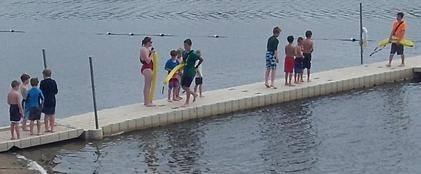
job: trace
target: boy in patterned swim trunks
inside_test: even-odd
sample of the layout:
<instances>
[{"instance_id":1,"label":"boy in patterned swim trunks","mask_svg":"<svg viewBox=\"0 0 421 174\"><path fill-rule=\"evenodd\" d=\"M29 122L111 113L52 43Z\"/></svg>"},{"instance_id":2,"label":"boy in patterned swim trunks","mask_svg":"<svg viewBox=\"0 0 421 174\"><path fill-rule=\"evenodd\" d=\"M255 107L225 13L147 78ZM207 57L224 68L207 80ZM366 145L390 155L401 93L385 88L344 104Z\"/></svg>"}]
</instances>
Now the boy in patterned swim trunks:
<instances>
[{"instance_id":1,"label":"boy in patterned swim trunks","mask_svg":"<svg viewBox=\"0 0 421 174\"><path fill-rule=\"evenodd\" d=\"M274 85L275 81L276 69L277 63L279 63L278 55L278 47L279 41L277 38L279 37L281 30L279 27L275 27L273 30L273 34L268 40L267 44L266 61L265 83L265 86L268 88L272 88L276 89L276 87ZM272 84L269 84L269 77L270 75L271 83Z\"/></svg>"},{"instance_id":2,"label":"boy in patterned swim trunks","mask_svg":"<svg viewBox=\"0 0 421 174\"><path fill-rule=\"evenodd\" d=\"M310 74L311 64L313 48L312 32L309 30L305 32L306 38L303 42L303 54L304 58L303 65L303 69L307 69L307 82L310 82Z\"/></svg>"},{"instance_id":3,"label":"boy in patterned swim trunks","mask_svg":"<svg viewBox=\"0 0 421 174\"><path fill-rule=\"evenodd\" d=\"M285 46L285 53L286 55L284 63L285 81L285 85L288 86L295 86L291 84L292 80L292 76L294 67L294 65L295 48L293 44L294 38L293 36L288 36L287 38L288 44L289 45Z\"/></svg>"},{"instance_id":4,"label":"boy in patterned swim trunks","mask_svg":"<svg viewBox=\"0 0 421 174\"><path fill-rule=\"evenodd\" d=\"M179 89L179 73L175 73L173 77L169 80L168 89L168 102L177 101L181 100L177 98L177 92ZM171 58L168 60L167 61L165 65L165 70L169 73L177 66L180 64L180 63L177 58L177 51L175 50L171 50L170 53ZM172 95L172 100L171 98Z\"/></svg>"}]
</instances>

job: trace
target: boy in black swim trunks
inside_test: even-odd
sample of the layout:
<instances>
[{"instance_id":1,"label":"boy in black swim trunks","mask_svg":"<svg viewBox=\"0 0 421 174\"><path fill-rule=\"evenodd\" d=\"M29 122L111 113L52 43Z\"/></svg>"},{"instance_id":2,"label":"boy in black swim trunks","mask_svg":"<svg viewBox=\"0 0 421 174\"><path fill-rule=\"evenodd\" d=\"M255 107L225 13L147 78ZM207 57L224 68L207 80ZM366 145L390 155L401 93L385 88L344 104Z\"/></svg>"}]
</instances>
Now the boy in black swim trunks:
<instances>
[{"instance_id":1,"label":"boy in black swim trunks","mask_svg":"<svg viewBox=\"0 0 421 174\"><path fill-rule=\"evenodd\" d=\"M192 42L189 38L184 41L184 45L185 51L183 55L183 62L185 62L185 66L183 72L181 80L181 84L182 88L186 91L186 101L184 105L184 106L188 106L190 101L190 95L194 96L193 97L193 102L196 100L197 94L194 93L190 88L192 82L196 74L196 70L202 63L204 61L202 57L198 56L191 48L192 46ZM196 64L196 63L197 61L200 61Z\"/></svg>"},{"instance_id":2,"label":"boy in black swim trunks","mask_svg":"<svg viewBox=\"0 0 421 174\"><path fill-rule=\"evenodd\" d=\"M307 82L311 81L310 80L310 75L311 63L313 48L312 33L313 32L309 30L305 32L305 34L306 38L303 43L303 53L304 57L303 62L303 69L307 69Z\"/></svg>"},{"instance_id":3,"label":"boy in black swim trunks","mask_svg":"<svg viewBox=\"0 0 421 174\"><path fill-rule=\"evenodd\" d=\"M8 95L7 102L10 106L9 112L10 116L10 120L11 124L10 126L11 136L11 140L18 139L20 139L19 124L19 120L20 122L22 115L23 117L23 110L21 102L21 100L19 92L18 93L20 83L18 81L14 80L11 84L12 89L9 93ZM16 132L16 137L15 139L14 132Z\"/></svg>"},{"instance_id":4,"label":"boy in black swim trunks","mask_svg":"<svg viewBox=\"0 0 421 174\"><path fill-rule=\"evenodd\" d=\"M42 72L44 80L42 80L40 84L40 88L45 98L42 112L45 114L44 119L45 128L45 132L54 132L55 116L56 99L55 95L57 95L58 91L56 81L51 78L52 74L52 72L50 69L46 69Z\"/></svg>"},{"instance_id":5,"label":"boy in black swim trunks","mask_svg":"<svg viewBox=\"0 0 421 174\"><path fill-rule=\"evenodd\" d=\"M203 79L202 68L200 65L197 69L196 74L195 80L195 84L194 93L198 95L200 96L198 97L203 97L202 92ZM200 50L196 50L196 54L201 57L201 53Z\"/></svg>"}]
</instances>

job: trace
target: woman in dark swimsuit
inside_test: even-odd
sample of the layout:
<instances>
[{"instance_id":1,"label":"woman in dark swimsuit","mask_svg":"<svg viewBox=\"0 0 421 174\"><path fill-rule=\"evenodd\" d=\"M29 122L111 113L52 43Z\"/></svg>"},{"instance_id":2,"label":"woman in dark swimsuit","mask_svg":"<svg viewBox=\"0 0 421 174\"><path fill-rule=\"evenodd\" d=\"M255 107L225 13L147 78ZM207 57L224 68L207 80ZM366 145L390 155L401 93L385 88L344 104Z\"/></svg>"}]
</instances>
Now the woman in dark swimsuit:
<instances>
[{"instance_id":1,"label":"woman in dark swimsuit","mask_svg":"<svg viewBox=\"0 0 421 174\"><path fill-rule=\"evenodd\" d=\"M143 92L144 94L144 105L148 107L150 107L155 106L150 99L149 94L150 89L151 91L151 86L153 70L153 63L152 59L154 51L153 50L151 37L145 37L142 41L142 46L140 50L140 62L142 63L141 72L145 79Z\"/></svg>"}]
</instances>

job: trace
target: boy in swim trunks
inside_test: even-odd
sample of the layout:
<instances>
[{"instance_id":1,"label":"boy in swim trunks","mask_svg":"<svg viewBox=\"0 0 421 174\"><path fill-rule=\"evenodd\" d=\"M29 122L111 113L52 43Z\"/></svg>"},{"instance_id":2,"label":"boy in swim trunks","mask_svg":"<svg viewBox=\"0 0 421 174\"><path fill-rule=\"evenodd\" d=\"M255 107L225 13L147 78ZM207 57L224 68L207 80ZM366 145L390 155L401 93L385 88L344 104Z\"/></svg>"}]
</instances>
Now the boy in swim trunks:
<instances>
[{"instance_id":1,"label":"boy in swim trunks","mask_svg":"<svg viewBox=\"0 0 421 174\"><path fill-rule=\"evenodd\" d=\"M52 72L50 69L46 69L42 72L44 80L41 81L40 85L40 89L42 93L45 98L43 107L42 112L43 112L45 116L44 115L45 132L54 132L55 116L56 99L55 95L56 96L58 92L57 85L55 80L51 78L52 74Z\"/></svg>"},{"instance_id":2,"label":"boy in swim trunks","mask_svg":"<svg viewBox=\"0 0 421 174\"><path fill-rule=\"evenodd\" d=\"M390 55L389 59L389 63L385 66L390 67L391 65L391 63L394 56L394 54L401 55L401 61L402 61L400 66L404 66L405 65L404 58L405 60L404 51L404 46L399 42L405 38L405 36L407 25L405 21L403 21L404 13L400 12L397 14L396 20L397 19L393 24L392 31L389 38L389 42L392 42Z\"/></svg>"},{"instance_id":3,"label":"boy in swim trunks","mask_svg":"<svg viewBox=\"0 0 421 174\"><path fill-rule=\"evenodd\" d=\"M10 117L11 126L10 124L11 137L11 140L18 139L20 139L19 125L19 121L20 121L23 114L23 110L20 97L19 88L20 83L18 81L14 80L11 84L12 89L9 93L7 98L7 102L10 107L9 111ZM15 135L15 131L16 133L16 138Z\"/></svg>"},{"instance_id":4,"label":"boy in swim trunks","mask_svg":"<svg viewBox=\"0 0 421 174\"><path fill-rule=\"evenodd\" d=\"M294 73L295 71L294 78L294 83L298 83L303 82L303 60L304 58L302 50L303 49L302 47L303 39L304 38L300 37L297 40L297 45L295 48L295 60Z\"/></svg>"},{"instance_id":5,"label":"boy in swim trunks","mask_svg":"<svg viewBox=\"0 0 421 174\"><path fill-rule=\"evenodd\" d=\"M198 97L203 97L202 92L203 79L202 66L199 66L196 71L195 84L194 93L195 93L200 96ZM201 53L200 50L196 50L196 54L201 57Z\"/></svg>"},{"instance_id":6,"label":"boy in swim trunks","mask_svg":"<svg viewBox=\"0 0 421 174\"><path fill-rule=\"evenodd\" d=\"M169 80L168 88L168 102L177 101L181 100L177 98L177 90L179 90L179 74L177 73L175 73L173 77ZM180 63L177 58L177 51L175 50L171 50L170 53L171 58L168 60L167 61L165 65L165 70L167 70L169 74L174 68L180 64ZM172 95L172 100L171 98Z\"/></svg>"},{"instance_id":7,"label":"boy in swim trunks","mask_svg":"<svg viewBox=\"0 0 421 174\"><path fill-rule=\"evenodd\" d=\"M293 36L288 36L287 38L288 44L289 45L285 46L285 52L286 56L284 62L285 81L285 85L288 86L293 86L291 82L292 82L292 77L294 66L295 47L294 46L293 44L294 38Z\"/></svg>"},{"instance_id":8,"label":"boy in swim trunks","mask_svg":"<svg viewBox=\"0 0 421 174\"><path fill-rule=\"evenodd\" d=\"M195 102L197 96L190 88L192 82L196 74L196 70L202 63L204 61L202 57L198 56L192 49L192 42L189 38L184 41L184 48L185 50L183 56L183 62L185 62L185 65L181 79L181 83L182 87L186 92L186 100L184 106L188 106L190 101L190 97L192 94L193 98L193 102Z\"/></svg>"},{"instance_id":9,"label":"boy in swim trunks","mask_svg":"<svg viewBox=\"0 0 421 174\"><path fill-rule=\"evenodd\" d=\"M28 94L25 106L28 107L30 112L29 116L30 124L30 135L33 135L33 131L34 121L36 121L37 127L37 135L41 135L40 130L40 125L41 125L40 121L42 109L42 104L44 100L44 97L40 89L37 87L39 82L37 78L31 78L30 83L32 87L28 92Z\"/></svg>"},{"instance_id":10,"label":"boy in swim trunks","mask_svg":"<svg viewBox=\"0 0 421 174\"><path fill-rule=\"evenodd\" d=\"M273 29L273 35L269 38L267 42L266 61L265 83L266 88L276 88L274 85L275 78L276 72L276 67L279 62L278 55L279 57L278 48L279 41L277 38L279 37L281 30L278 26ZM271 84L269 84L269 77L270 75Z\"/></svg>"},{"instance_id":11,"label":"boy in swim trunks","mask_svg":"<svg viewBox=\"0 0 421 174\"><path fill-rule=\"evenodd\" d=\"M22 130L24 131L28 131L27 126L26 124L29 116L29 108L25 107L25 104L27 96L28 91L30 87L29 80L30 80L30 76L27 74L22 74L20 78L21 80L22 85L20 87L20 91L22 98L23 96L22 105L24 113L23 112Z\"/></svg>"},{"instance_id":12,"label":"boy in swim trunks","mask_svg":"<svg viewBox=\"0 0 421 174\"><path fill-rule=\"evenodd\" d=\"M311 63L313 48L312 31L309 30L305 32L306 39L303 42L303 57L304 55L303 64L303 69L307 69L307 82L310 82L310 75Z\"/></svg>"}]
</instances>

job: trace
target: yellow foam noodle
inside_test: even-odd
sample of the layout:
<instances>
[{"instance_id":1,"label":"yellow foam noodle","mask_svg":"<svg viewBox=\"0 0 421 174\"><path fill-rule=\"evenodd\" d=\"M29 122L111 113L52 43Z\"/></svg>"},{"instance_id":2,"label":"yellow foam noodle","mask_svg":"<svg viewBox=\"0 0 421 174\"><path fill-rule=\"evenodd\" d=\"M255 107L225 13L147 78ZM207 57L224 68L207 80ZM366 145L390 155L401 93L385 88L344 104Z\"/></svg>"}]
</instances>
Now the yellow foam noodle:
<instances>
[{"instance_id":1,"label":"yellow foam noodle","mask_svg":"<svg viewBox=\"0 0 421 174\"><path fill-rule=\"evenodd\" d=\"M408 39L404 39L400 41L400 45L401 44L406 47L414 47L415 45L416 44L412 41ZM379 47L383 47L387 46L387 45L392 43L393 41L391 42L390 43L388 38L380 41L379 41L378 45Z\"/></svg>"},{"instance_id":2,"label":"yellow foam noodle","mask_svg":"<svg viewBox=\"0 0 421 174\"><path fill-rule=\"evenodd\" d=\"M165 85L169 83L170 79L174 76L175 73L183 69L185 65L186 64L180 64L178 65L172 69L168 75L166 77L163 82Z\"/></svg>"},{"instance_id":3,"label":"yellow foam noodle","mask_svg":"<svg viewBox=\"0 0 421 174\"><path fill-rule=\"evenodd\" d=\"M150 96L149 100L152 101L154 100L154 97L157 84L158 71L159 63L159 54L155 52L153 56L153 60L152 58L153 64L153 71L152 75L151 88L149 94L149 98Z\"/></svg>"}]
</instances>

